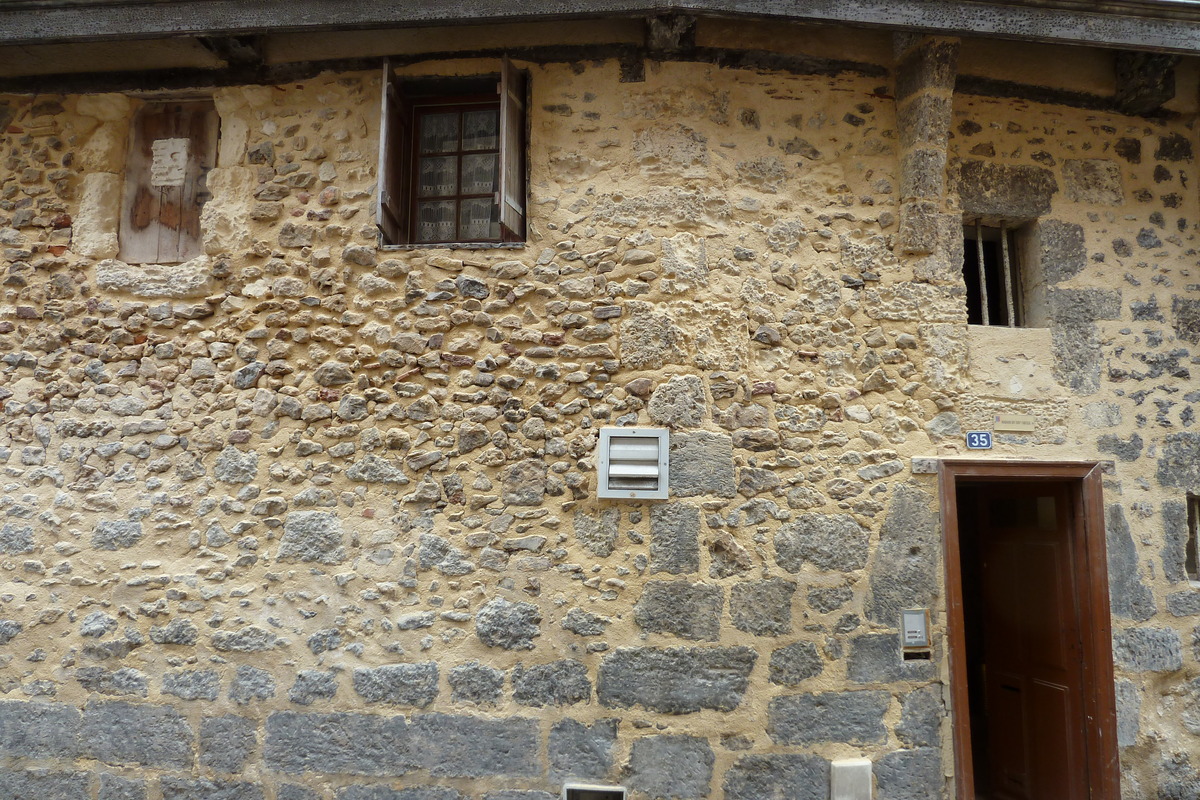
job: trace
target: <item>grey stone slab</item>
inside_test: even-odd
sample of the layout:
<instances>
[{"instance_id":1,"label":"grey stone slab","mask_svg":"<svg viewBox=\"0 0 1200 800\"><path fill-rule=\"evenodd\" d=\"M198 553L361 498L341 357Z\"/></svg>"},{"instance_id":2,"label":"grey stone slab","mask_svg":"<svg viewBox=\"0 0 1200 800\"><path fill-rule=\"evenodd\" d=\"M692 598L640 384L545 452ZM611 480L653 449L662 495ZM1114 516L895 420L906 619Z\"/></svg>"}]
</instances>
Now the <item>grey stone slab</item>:
<instances>
[{"instance_id":1,"label":"grey stone slab","mask_svg":"<svg viewBox=\"0 0 1200 800\"><path fill-rule=\"evenodd\" d=\"M261 786L247 782L198 779L165 776L159 779L163 800L263 800L264 794Z\"/></svg>"},{"instance_id":2,"label":"grey stone slab","mask_svg":"<svg viewBox=\"0 0 1200 800\"><path fill-rule=\"evenodd\" d=\"M1200 434L1187 432L1167 434L1161 446L1160 455L1157 466L1157 480L1164 487L1188 490L1200 485Z\"/></svg>"},{"instance_id":3,"label":"grey stone slab","mask_svg":"<svg viewBox=\"0 0 1200 800\"><path fill-rule=\"evenodd\" d=\"M911 691L903 697L900 722L896 727L896 735L905 746L914 748L938 746L941 742L941 725L946 712L942 697L942 685L934 684Z\"/></svg>"},{"instance_id":4,"label":"grey stone slab","mask_svg":"<svg viewBox=\"0 0 1200 800\"><path fill-rule=\"evenodd\" d=\"M463 800L463 795L458 791L449 787L435 786L413 786L397 789L384 786L361 785L346 787L338 790L335 796L337 800Z\"/></svg>"},{"instance_id":5,"label":"grey stone slab","mask_svg":"<svg viewBox=\"0 0 1200 800\"><path fill-rule=\"evenodd\" d=\"M1033 166L998 164L980 161L967 161L962 164L959 190L963 213L974 216L995 216L1011 219L1029 219L1043 217L1050 212L1051 198L1058 192L1058 185L1051 170Z\"/></svg>"},{"instance_id":6,"label":"grey stone slab","mask_svg":"<svg viewBox=\"0 0 1200 800\"><path fill-rule=\"evenodd\" d=\"M782 526L774 538L777 564L788 572L796 573L806 564L811 564L820 570L853 571L861 569L866 565L869 549L869 534L851 515L843 514L802 513L795 520Z\"/></svg>"},{"instance_id":7,"label":"grey stone slab","mask_svg":"<svg viewBox=\"0 0 1200 800\"><path fill-rule=\"evenodd\" d=\"M101 667L83 667L76 670L75 678L86 691L108 695L146 697L148 684L147 675L137 670L126 667L111 671Z\"/></svg>"},{"instance_id":8,"label":"grey stone slab","mask_svg":"<svg viewBox=\"0 0 1200 800\"><path fill-rule=\"evenodd\" d=\"M216 700L220 692L220 685L219 674L214 670L184 670L164 674L162 678L162 693L173 695L185 700Z\"/></svg>"},{"instance_id":9,"label":"grey stone slab","mask_svg":"<svg viewBox=\"0 0 1200 800\"><path fill-rule=\"evenodd\" d=\"M231 773L240 773L253 754L257 743L255 721L234 714L216 717L207 717L201 720L200 729L200 764L220 772Z\"/></svg>"},{"instance_id":10,"label":"grey stone slab","mask_svg":"<svg viewBox=\"0 0 1200 800\"><path fill-rule=\"evenodd\" d=\"M683 502L652 506L650 510L650 569L652 573L665 572L678 575L693 573L699 570L699 552L700 508Z\"/></svg>"},{"instance_id":11,"label":"grey stone slab","mask_svg":"<svg viewBox=\"0 0 1200 800\"><path fill-rule=\"evenodd\" d=\"M413 717L410 728L421 765L433 776L477 778L491 776L519 777L536 775L543 771L539 762L538 725L536 720L518 717L491 719L441 714L427 714Z\"/></svg>"},{"instance_id":12,"label":"grey stone slab","mask_svg":"<svg viewBox=\"0 0 1200 800\"><path fill-rule=\"evenodd\" d=\"M706 739L683 735L655 735L635 739L632 745L628 771L628 785L633 791L644 793L653 798L675 798L685 800L708 797L713 773L714 755Z\"/></svg>"},{"instance_id":13,"label":"grey stone slab","mask_svg":"<svg viewBox=\"0 0 1200 800\"><path fill-rule=\"evenodd\" d=\"M547 464L539 459L527 459L506 468L501 476L502 488L502 498L505 504L520 506L535 506L541 504L545 498L547 482Z\"/></svg>"},{"instance_id":14,"label":"grey stone slab","mask_svg":"<svg viewBox=\"0 0 1200 800\"><path fill-rule=\"evenodd\" d=\"M911 750L902 750L888 753L874 763L873 770L875 775L878 800L926 800L943 797L945 793L945 779L942 774L941 751L937 748L922 748Z\"/></svg>"},{"instance_id":15,"label":"grey stone slab","mask_svg":"<svg viewBox=\"0 0 1200 800\"><path fill-rule=\"evenodd\" d=\"M795 686L803 681L821 674L824 667L824 661L815 644L808 642L797 642L773 651L769 663L769 674L771 683L789 686Z\"/></svg>"},{"instance_id":16,"label":"grey stone slab","mask_svg":"<svg viewBox=\"0 0 1200 800\"><path fill-rule=\"evenodd\" d=\"M1120 666L1135 672L1168 672L1182 669L1182 644L1178 632L1167 628L1135 627L1113 633L1113 649L1115 662Z\"/></svg>"},{"instance_id":17,"label":"grey stone slab","mask_svg":"<svg viewBox=\"0 0 1200 800\"><path fill-rule=\"evenodd\" d=\"M1183 591L1168 594L1166 598L1166 607L1169 613L1176 617L1200 615L1200 591Z\"/></svg>"},{"instance_id":18,"label":"grey stone slab","mask_svg":"<svg viewBox=\"0 0 1200 800\"><path fill-rule=\"evenodd\" d=\"M550 779L558 784L573 781L603 781L609 777L613 766L613 751L616 743L619 720L611 719L598 720L589 726L575 720L567 719L556 723L551 729L548 741Z\"/></svg>"},{"instance_id":19,"label":"grey stone slab","mask_svg":"<svg viewBox=\"0 0 1200 800\"><path fill-rule=\"evenodd\" d=\"M1087 250L1085 244L1083 227L1078 224L1049 219L1038 221L1037 232L1042 272L1047 282L1052 284L1067 280L1080 273L1087 264Z\"/></svg>"},{"instance_id":20,"label":"grey stone slab","mask_svg":"<svg viewBox=\"0 0 1200 800\"><path fill-rule=\"evenodd\" d=\"M1125 202L1119 165L1112 160L1094 158L1090 159L1065 159L1061 166L1066 196L1074 202L1095 205L1115 206Z\"/></svg>"},{"instance_id":21,"label":"grey stone slab","mask_svg":"<svg viewBox=\"0 0 1200 800\"><path fill-rule=\"evenodd\" d=\"M725 435L706 432L672 434L670 444L669 478L672 496L681 498L703 495L731 498L736 495L732 438Z\"/></svg>"},{"instance_id":22,"label":"grey stone slab","mask_svg":"<svg viewBox=\"0 0 1200 800\"><path fill-rule=\"evenodd\" d=\"M14 769L0 769L0 800L89 800L89 774L81 772L55 772L44 770L21 771Z\"/></svg>"},{"instance_id":23,"label":"grey stone slab","mask_svg":"<svg viewBox=\"0 0 1200 800\"><path fill-rule=\"evenodd\" d=\"M651 632L673 634L685 639L716 641L720 634L720 619L724 604L723 590L719 586L678 580L674 581L648 581L634 608L634 619L642 629Z\"/></svg>"},{"instance_id":24,"label":"grey stone slab","mask_svg":"<svg viewBox=\"0 0 1200 800\"><path fill-rule=\"evenodd\" d=\"M807 596L809 606L815 611L822 614L830 613L841 608L853 598L854 590L849 586L844 585L833 587L818 587L809 589Z\"/></svg>"},{"instance_id":25,"label":"grey stone slab","mask_svg":"<svg viewBox=\"0 0 1200 800\"><path fill-rule=\"evenodd\" d=\"M477 660L456 666L449 671L448 681L452 689L452 700L480 704L494 704L499 700L505 677L504 671L485 665Z\"/></svg>"},{"instance_id":26,"label":"grey stone slab","mask_svg":"<svg viewBox=\"0 0 1200 800\"><path fill-rule=\"evenodd\" d=\"M107 773L100 773L97 800L146 800L147 790L145 780L121 777Z\"/></svg>"},{"instance_id":27,"label":"grey stone slab","mask_svg":"<svg viewBox=\"0 0 1200 800\"><path fill-rule=\"evenodd\" d=\"M730 592L730 613L735 628L759 636L777 636L792 632L792 599L797 587L794 582L776 578L766 580L741 582L733 585Z\"/></svg>"},{"instance_id":28,"label":"grey stone slab","mask_svg":"<svg viewBox=\"0 0 1200 800\"><path fill-rule=\"evenodd\" d=\"M228 631L220 630L213 633L211 639L213 647L218 651L251 653L262 652L283 646L284 642L275 633L256 625L247 625L235 631Z\"/></svg>"},{"instance_id":29,"label":"grey stone slab","mask_svg":"<svg viewBox=\"0 0 1200 800\"><path fill-rule=\"evenodd\" d=\"M418 763L412 747L410 732L404 717L345 713L325 713L275 712L267 718L263 760L270 769L289 774L319 773L382 776L401 776L416 768Z\"/></svg>"},{"instance_id":30,"label":"grey stone slab","mask_svg":"<svg viewBox=\"0 0 1200 800\"><path fill-rule=\"evenodd\" d=\"M435 661L413 664L389 664L374 669L366 668L356 668L353 673L353 684L355 691L369 703L381 703L410 706L421 708L427 707L436 698L438 691L438 667Z\"/></svg>"},{"instance_id":31,"label":"grey stone slab","mask_svg":"<svg viewBox=\"0 0 1200 800\"><path fill-rule=\"evenodd\" d=\"M707 397L703 383L698 376L691 375L673 376L655 388L646 406L650 418L654 423L672 428L691 428L701 425L704 420L710 416Z\"/></svg>"},{"instance_id":32,"label":"grey stone slab","mask_svg":"<svg viewBox=\"0 0 1200 800\"><path fill-rule=\"evenodd\" d=\"M562 628L580 636L590 637L603 635L610 620L606 618L577 607L570 608L562 621Z\"/></svg>"},{"instance_id":33,"label":"grey stone slab","mask_svg":"<svg viewBox=\"0 0 1200 800\"><path fill-rule=\"evenodd\" d=\"M182 769L190 768L194 762L195 735L186 719L172 707L116 701L88 702L82 717L81 737L86 753L97 760L111 764L139 764L145 766Z\"/></svg>"},{"instance_id":34,"label":"grey stone slab","mask_svg":"<svg viewBox=\"0 0 1200 800\"><path fill-rule=\"evenodd\" d=\"M247 665L240 665L230 686L229 697L239 704L246 704L255 700L266 700L274 697L276 688L272 676L265 670Z\"/></svg>"},{"instance_id":35,"label":"grey stone slab","mask_svg":"<svg viewBox=\"0 0 1200 800\"><path fill-rule=\"evenodd\" d=\"M74 758L80 754L81 746L79 736L81 724L81 716L78 710L66 704L1 700L0 705L0 756L38 759L53 758Z\"/></svg>"},{"instance_id":36,"label":"grey stone slab","mask_svg":"<svg viewBox=\"0 0 1200 800\"><path fill-rule=\"evenodd\" d=\"M224 483L233 484L244 484L252 482L257 475L258 459L258 454L253 451L243 453L232 445L227 445L214 462L213 477Z\"/></svg>"},{"instance_id":37,"label":"grey stone slab","mask_svg":"<svg viewBox=\"0 0 1200 800\"><path fill-rule=\"evenodd\" d=\"M820 756L807 754L774 754L770 755L753 755L740 758L725 774L723 785L726 800L827 800L830 795L830 770L828 761Z\"/></svg>"},{"instance_id":38,"label":"grey stone slab","mask_svg":"<svg viewBox=\"0 0 1200 800\"><path fill-rule=\"evenodd\" d=\"M582 662L572 659L566 659L548 663L530 666L517 665L512 671L513 699L520 705L535 707L570 705L590 701L592 688L587 668Z\"/></svg>"},{"instance_id":39,"label":"grey stone slab","mask_svg":"<svg viewBox=\"0 0 1200 800\"><path fill-rule=\"evenodd\" d=\"M608 509L595 516L577 511L573 516L573 527L576 539L594 555L601 558L609 556L613 551L618 533L620 514L616 509Z\"/></svg>"},{"instance_id":40,"label":"grey stone slab","mask_svg":"<svg viewBox=\"0 0 1200 800\"><path fill-rule=\"evenodd\" d=\"M11 523L6 523L0 527L0 553L16 555L32 552L34 548L33 527Z\"/></svg>"},{"instance_id":41,"label":"grey stone slab","mask_svg":"<svg viewBox=\"0 0 1200 800\"><path fill-rule=\"evenodd\" d=\"M534 649L533 639L541 634L539 624L543 618L537 606L523 601L513 602L501 597L494 597L481 607L476 615L476 633L481 642L490 647L500 647L506 650L517 650Z\"/></svg>"},{"instance_id":42,"label":"grey stone slab","mask_svg":"<svg viewBox=\"0 0 1200 800\"><path fill-rule=\"evenodd\" d=\"M345 560L346 552L343 543L343 530L341 522L337 515L331 512L311 511L290 512L285 519L283 536L279 544L278 559L282 561L316 562L326 564L338 564Z\"/></svg>"},{"instance_id":43,"label":"grey stone slab","mask_svg":"<svg viewBox=\"0 0 1200 800\"><path fill-rule=\"evenodd\" d=\"M1164 576L1172 583L1187 580L1185 565L1186 561L1186 546L1189 534L1187 504L1181 501L1169 500L1162 503L1161 510L1163 541L1161 554Z\"/></svg>"},{"instance_id":44,"label":"grey stone slab","mask_svg":"<svg viewBox=\"0 0 1200 800\"><path fill-rule=\"evenodd\" d=\"M322 800L315 790L309 787L293 784L279 784L276 789L276 800Z\"/></svg>"},{"instance_id":45,"label":"grey stone slab","mask_svg":"<svg viewBox=\"0 0 1200 800\"><path fill-rule=\"evenodd\" d=\"M858 744L883 743L888 734L882 722L891 700L890 693L882 691L854 691L784 696L772 699L769 704L767 733L775 743L789 745L806 745L827 742Z\"/></svg>"},{"instance_id":46,"label":"grey stone slab","mask_svg":"<svg viewBox=\"0 0 1200 800\"><path fill-rule=\"evenodd\" d=\"M100 550L113 551L133 547L144 537L141 523L127 520L109 520L100 522L94 527L91 543L93 548Z\"/></svg>"},{"instance_id":47,"label":"grey stone slab","mask_svg":"<svg viewBox=\"0 0 1200 800\"><path fill-rule=\"evenodd\" d=\"M1130 747L1136 744L1140 728L1141 692L1135 683L1127 679L1120 678L1115 681L1115 694L1117 717L1117 742L1119 747ZM1185 727L1187 724L1187 711L1184 715ZM1199 727L1192 733L1200 733Z\"/></svg>"},{"instance_id":48,"label":"grey stone slab","mask_svg":"<svg viewBox=\"0 0 1200 800\"><path fill-rule=\"evenodd\" d=\"M748 647L664 648L620 648L603 660L599 670L597 692L600 703L611 708L628 708L639 705L651 711L673 714L684 714L706 709L731 711L740 704L747 689L749 675L757 659L755 651Z\"/></svg>"},{"instance_id":49,"label":"grey stone slab","mask_svg":"<svg viewBox=\"0 0 1200 800\"><path fill-rule=\"evenodd\" d=\"M936 602L941 566L941 530L933 497L918 486L906 483L895 487L890 505L880 528L879 541L870 573L869 592L865 605L866 616L869 620L888 627L900 625L900 612L906 608L932 607Z\"/></svg>"},{"instance_id":50,"label":"grey stone slab","mask_svg":"<svg viewBox=\"0 0 1200 800\"><path fill-rule=\"evenodd\" d=\"M291 702L303 705L310 705L317 700L333 698L336 694L338 686L336 673L317 670L302 670L297 673L296 678L288 693L288 697Z\"/></svg>"},{"instance_id":51,"label":"grey stone slab","mask_svg":"<svg viewBox=\"0 0 1200 800\"><path fill-rule=\"evenodd\" d=\"M904 661L901 656L899 634L864 634L853 639L847 664L847 675L850 680L859 683L891 683L901 681L920 681L933 679L937 674L937 665L931 660L920 660Z\"/></svg>"}]
</instances>

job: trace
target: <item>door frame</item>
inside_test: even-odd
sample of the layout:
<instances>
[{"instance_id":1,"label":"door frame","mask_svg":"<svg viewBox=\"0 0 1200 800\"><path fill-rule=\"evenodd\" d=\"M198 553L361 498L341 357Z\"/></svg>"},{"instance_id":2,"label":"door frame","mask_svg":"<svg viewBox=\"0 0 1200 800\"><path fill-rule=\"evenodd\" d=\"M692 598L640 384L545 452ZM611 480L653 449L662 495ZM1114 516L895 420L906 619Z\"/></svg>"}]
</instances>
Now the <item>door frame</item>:
<instances>
[{"instance_id":1,"label":"door frame","mask_svg":"<svg viewBox=\"0 0 1200 800\"><path fill-rule=\"evenodd\" d=\"M1085 751L1089 800L1120 800L1119 764L1116 737L1116 712L1102 486L1102 464L1095 462L1053 462L1039 461L943 459L939 461L939 490L944 544L951 707L957 800L975 800L974 771L971 742L957 494L959 483L1016 482L1050 480L1067 484L1071 501L1070 544L1073 552L1083 654L1081 707L1086 720Z\"/></svg>"}]
</instances>

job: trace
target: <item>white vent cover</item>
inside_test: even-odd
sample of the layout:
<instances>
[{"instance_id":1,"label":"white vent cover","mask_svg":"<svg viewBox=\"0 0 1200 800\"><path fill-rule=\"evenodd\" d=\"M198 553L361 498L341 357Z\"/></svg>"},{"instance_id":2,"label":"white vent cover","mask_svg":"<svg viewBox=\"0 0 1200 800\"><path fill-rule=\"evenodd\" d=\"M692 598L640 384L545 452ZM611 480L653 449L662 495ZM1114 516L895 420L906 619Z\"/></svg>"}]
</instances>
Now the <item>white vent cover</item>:
<instances>
[{"instance_id":1,"label":"white vent cover","mask_svg":"<svg viewBox=\"0 0 1200 800\"><path fill-rule=\"evenodd\" d=\"M665 429L601 428L600 433L598 467L598 497L624 499L668 499L669 432Z\"/></svg>"},{"instance_id":2,"label":"white vent cover","mask_svg":"<svg viewBox=\"0 0 1200 800\"><path fill-rule=\"evenodd\" d=\"M627 794L624 787L616 786L602 786L579 784L568 784L563 786L561 800L625 800Z\"/></svg>"}]
</instances>

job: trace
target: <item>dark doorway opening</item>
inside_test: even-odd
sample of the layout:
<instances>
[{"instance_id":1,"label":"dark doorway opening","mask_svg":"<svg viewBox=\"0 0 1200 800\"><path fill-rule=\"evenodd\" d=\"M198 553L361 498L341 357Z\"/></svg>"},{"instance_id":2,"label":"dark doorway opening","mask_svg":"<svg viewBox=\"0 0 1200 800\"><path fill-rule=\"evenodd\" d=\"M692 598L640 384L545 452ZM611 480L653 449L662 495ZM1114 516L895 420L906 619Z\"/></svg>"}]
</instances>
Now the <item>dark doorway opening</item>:
<instances>
[{"instance_id":1,"label":"dark doorway opening","mask_svg":"<svg viewBox=\"0 0 1200 800\"><path fill-rule=\"evenodd\" d=\"M943 461L941 480L945 535L955 750L959 800L1095 800L1119 797L1107 583L1098 465Z\"/></svg>"}]
</instances>

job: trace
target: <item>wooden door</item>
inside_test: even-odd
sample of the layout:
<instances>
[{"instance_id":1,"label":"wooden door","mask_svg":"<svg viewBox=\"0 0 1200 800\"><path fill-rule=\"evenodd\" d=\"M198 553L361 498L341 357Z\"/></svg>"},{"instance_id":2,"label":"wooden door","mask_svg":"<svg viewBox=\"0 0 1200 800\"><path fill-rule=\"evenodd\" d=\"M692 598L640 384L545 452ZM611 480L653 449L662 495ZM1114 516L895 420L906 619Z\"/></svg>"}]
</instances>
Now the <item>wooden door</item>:
<instances>
[{"instance_id":1,"label":"wooden door","mask_svg":"<svg viewBox=\"0 0 1200 800\"><path fill-rule=\"evenodd\" d=\"M972 671L982 682L983 714L978 717L986 729L976 739L987 753L975 752L976 763L987 767L987 794L1001 800L1084 800L1088 792L1081 637L1076 564L1071 532L1072 505L1066 483L983 484L973 491L979 588L976 618L982 629L980 661Z\"/></svg>"}]
</instances>

